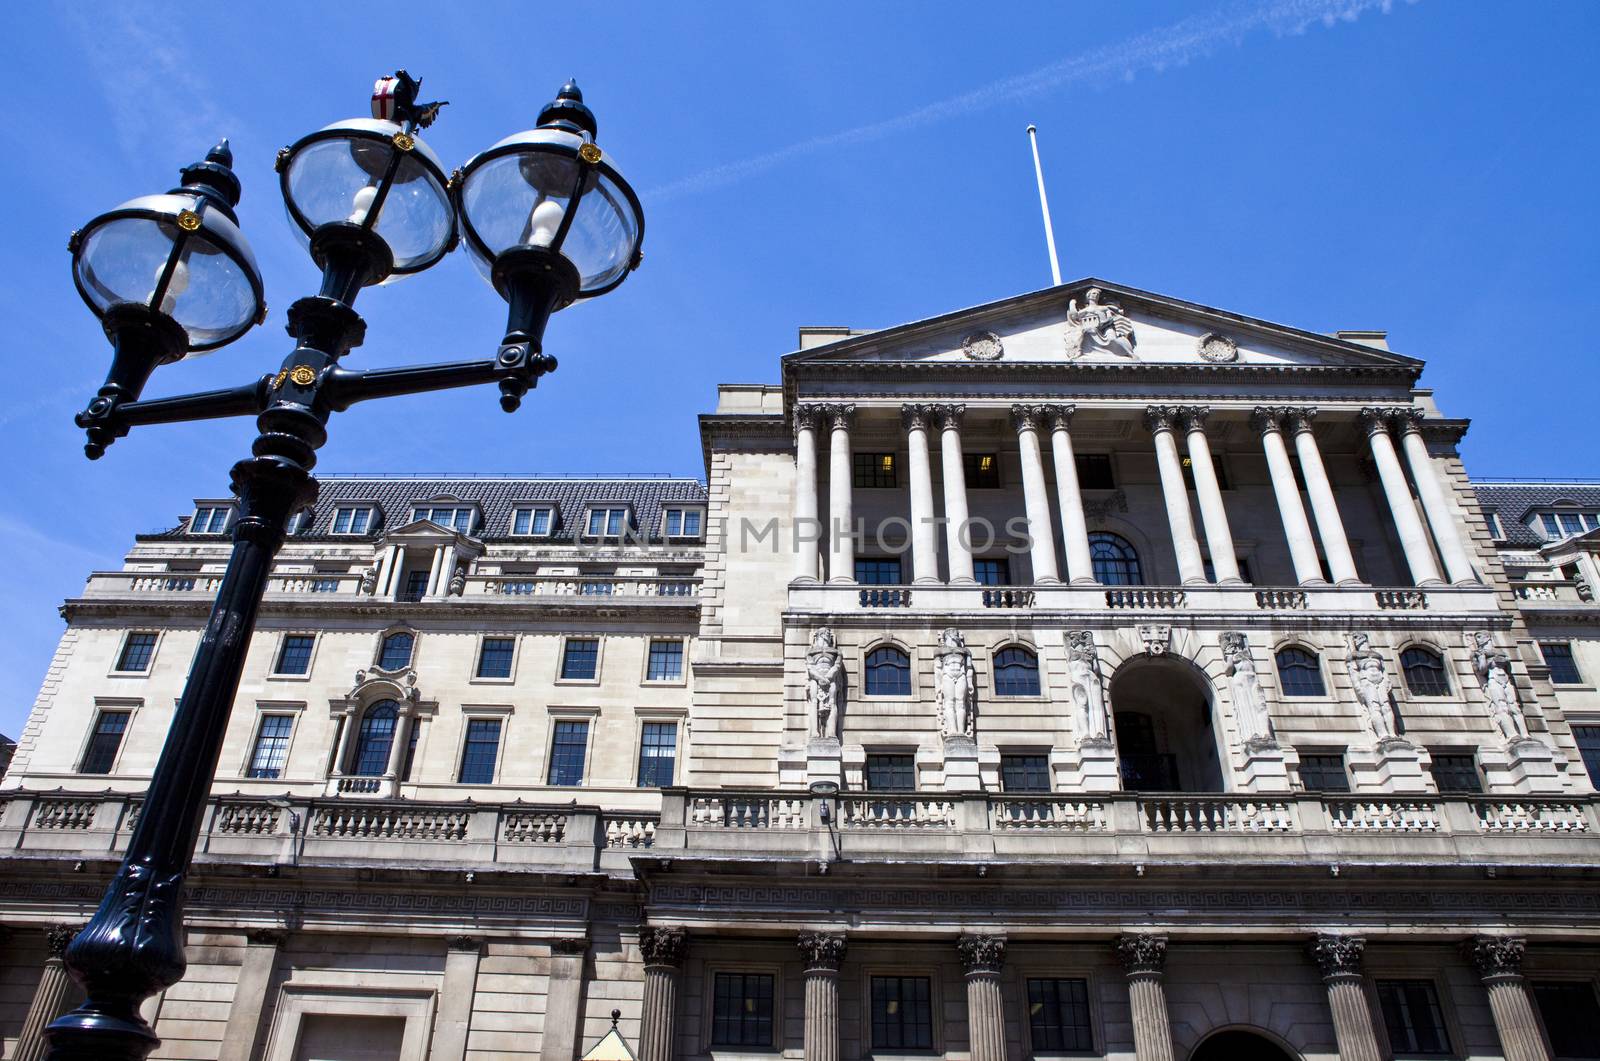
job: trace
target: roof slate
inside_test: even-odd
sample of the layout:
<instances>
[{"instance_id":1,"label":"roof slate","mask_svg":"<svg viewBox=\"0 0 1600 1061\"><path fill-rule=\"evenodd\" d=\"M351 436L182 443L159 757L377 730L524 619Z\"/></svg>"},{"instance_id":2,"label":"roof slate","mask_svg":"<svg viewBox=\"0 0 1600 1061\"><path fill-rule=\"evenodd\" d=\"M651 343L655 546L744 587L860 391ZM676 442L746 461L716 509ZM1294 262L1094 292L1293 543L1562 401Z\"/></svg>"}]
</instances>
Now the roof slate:
<instances>
[{"instance_id":1,"label":"roof slate","mask_svg":"<svg viewBox=\"0 0 1600 1061\"><path fill-rule=\"evenodd\" d=\"M1473 483L1475 492L1482 507L1497 512L1505 537L1505 545L1536 549L1547 542L1527 525L1526 517L1530 510L1548 508L1561 504L1571 504L1586 508L1600 509L1600 483L1488 483Z\"/></svg>"}]
</instances>

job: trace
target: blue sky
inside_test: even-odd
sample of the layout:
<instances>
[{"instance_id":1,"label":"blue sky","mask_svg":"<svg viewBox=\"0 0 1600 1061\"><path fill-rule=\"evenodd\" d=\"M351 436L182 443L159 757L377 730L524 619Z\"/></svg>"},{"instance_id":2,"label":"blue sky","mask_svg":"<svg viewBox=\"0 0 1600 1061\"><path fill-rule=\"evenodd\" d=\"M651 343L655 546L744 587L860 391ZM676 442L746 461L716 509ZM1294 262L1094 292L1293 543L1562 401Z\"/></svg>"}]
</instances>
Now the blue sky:
<instances>
[{"instance_id":1,"label":"blue sky","mask_svg":"<svg viewBox=\"0 0 1600 1061\"><path fill-rule=\"evenodd\" d=\"M567 76L576 77L599 118L601 140L641 191L647 215L646 264L612 295L557 315L546 342L562 364L514 417L498 413L492 389L378 402L337 417L320 466L326 472L703 472L694 416L711 407L717 382L771 381L800 324L886 326L1043 287L1049 279L1024 125L1038 123L1063 268L1309 329L1388 328L1394 349L1426 359L1446 413L1474 419L1463 452L1474 475L1593 476L1595 254L1599 5L1337 0L1090 4L853 3L530 5L523 3L334 5L286 2L153 8L137 3L4 6L10 146L0 162L11 230L0 244L0 300L10 369L0 434L13 457L0 472L0 542L9 561L0 644L0 732L19 731L62 628L54 609L95 568L116 568L134 533L170 526L196 496L217 495L254 434L246 420L143 430L90 464L70 420L102 380L108 350L70 283L66 236L87 218L134 195L163 190L220 135L232 137L245 190L240 219L264 267L271 320L223 352L158 371L150 395L227 385L274 369L288 349L282 311L317 282L283 216L271 159L279 147L328 122L365 113L372 79L401 65L426 78L425 97L452 100L427 139L450 165L526 126ZM349 362L363 367L489 355L504 327L504 306L459 253L422 276L360 297L369 337Z\"/></svg>"}]
</instances>

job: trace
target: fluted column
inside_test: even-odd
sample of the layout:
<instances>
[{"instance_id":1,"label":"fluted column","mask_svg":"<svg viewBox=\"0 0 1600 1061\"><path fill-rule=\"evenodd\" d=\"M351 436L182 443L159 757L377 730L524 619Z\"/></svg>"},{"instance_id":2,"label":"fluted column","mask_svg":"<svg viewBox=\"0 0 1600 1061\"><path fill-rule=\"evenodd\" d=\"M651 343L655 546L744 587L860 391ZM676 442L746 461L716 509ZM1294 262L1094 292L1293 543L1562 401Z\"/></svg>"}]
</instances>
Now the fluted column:
<instances>
[{"instance_id":1,"label":"fluted column","mask_svg":"<svg viewBox=\"0 0 1600 1061\"><path fill-rule=\"evenodd\" d=\"M1426 532L1419 518L1389 431L1390 410L1370 407L1362 410L1360 415L1385 494L1399 535L1407 564L1415 584L1422 586L1440 584L1442 580L1431 550Z\"/></svg>"},{"instance_id":2,"label":"fluted column","mask_svg":"<svg viewBox=\"0 0 1600 1061\"><path fill-rule=\"evenodd\" d=\"M908 404L902 406L902 418L907 436L913 581L917 583L938 583L937 539L928 437L931 406Z\"/></svg>"},{"instance_id":3,"label":"fluted column","mask_svg":"<svg viewBox=\"0 0 1600 1061\"><path fill-rule=\"evenodd\" d=\"M965 406L958 404L932 406L941 431L941 457L946 527L947 562L949 581L953 584L975 584L970 530L967 525L969 517L965 481L965 474L960 429Z\"/></svg>"},{"instance_id":4,"label":"fluted column","mask_svg":"<svg viewBox=\"0 0 1600 1061\"><path fill-rule=\"evenodd\" d=\"M1340 1061L1383 1061L1364 987L1361 962L1365 943L1361 937L1320 933L1310 946L1311 956L1320 968L1326 988Z\"/></svg>"},{"instance_id":5,"label":"fluted column","mask_svg":"<svg viewBox=\"0 0 1600 1061\"><path fill-rule=\"evenodd\" d=\"M846 950L846 938L841 934L805 933L798 938L799 949L805 962L805 1003L803 1037L803 1055L806 1061L840 1061L838 975Z\"/></svg>"},{"instance_id":6,"label":"fluted column","mask_svg":"<svg viewBox=\"0 0 1600 1061\"><path fill-rule=\"evenodd\" d=\"M77 928L57 924L46 931L47 954L36 989L23 1021L12 1058L24 1061L40 1061L48 1052L44 1032L49 1024L66 1012L74 984L63 962L65 949L77 932Z\"/></svg>"},{"instance_id":7,"label":"fluted column","mask_svg":"<svg viewBox=\"0 0 1600 1061\"><path fill-rule=\"evenodd\" d=\"M1526 983L1520 972L1526 941L1516 937L1477 936L1466 942L1463 949L1477 970L1489 996L1491 1010L1504 1057L1508 1061L1550 1061L1550 1056L1543 1038Z\"/></svg>"},{"instance_id":8,"label":"fluted column","mask_svg":"<svg viewBox=\"0 0 1600 1061\"><path fill-rule=\"evenodd\" d=\"M855 406L847 404L832 404L818 407L827 418L830 428L829 538L830 550L828 582L855 582L854 562L853 471L849 430Z\"/></svg>"},{"instance_id":9,"label":"fluted column","mask_svg":"<svg viewBox=\"0 0 1600 1061\"><path fill-rule=\"evenodd\" d=\"M1210 409L1192 406L1179 409L1179 419L1185 431L1188 452L1207 545L1216 581L1220 584L1239 584L1243 582L1238 565L1235 548L1228 522L1220 486L1213 465L1205 423Z\"/></svg>"},{"instance_id":10,"label":"fluted column","mask_svg":"<svg viewBox=\"0 0 1600 1061\"><path fill-rule=\"evenodd\" d=\"M1256 407L1251 422L1260 433L1273 489L1290 552L1296 579L1300 585L1325 584L1314 540L1294 475L1283 434L1283 427L1290 410L1280 407Z\"/></svg>"},{"instance_id":11,"label":"fluted column","mask_svg":"<svg viewBox=\"0 0 1600 1061\"><path fill-rule=\"evenodd\" d=\"M1396 419L1406 457L1427 519L1450 580L1457 585L1477 584L1478 577L1456 521L1448 505L1445 494L1421 433L1421 426L1424 416L1421 410L1412 408L1400 411Z\"/></svg>"},{"instance_id":12,"label":"fluted column","mask_svg":"<svg viewBox=\"0 0 1600 1061\"><path fill-rule=\"evenodd\" d=\"M969 1058L973 1061L1006 1061L1006 1042L1003 1000L1000 979L1005 953L1005 939L991 935L969 935L959 938L957 946L965 971L967 991Z\"/></svg>"},{"instance_id":13,"label":"fluted column","mask_svg":"<svg viewBox=\"0 0 1600 1061\"><path fill-rule=\"evenodd\" d=\"M1296 407L1290 409L1288 417L1317 528L1333 581L1340 585L1358 585L1362 584L1351 553L1349 542L1335 498L1314 434L1312 422L1317 412L1316 408Z\"/></svg>"},{"instance_id":14,"label":"fluted column","mask_svg":"<svg viewBox=\"0 0 1600 1061\"><path fill-rule=\"evenodd\" d=\"M1201 553L1194 526L1174 433L1177 412L1173 407L1151 406L1146 409L1146 423L1153 436L1163 494L1181 580L1186 585L1206 582Z\"/></svg>"},{"instance_id":15,"label":"fluted column","mask_svg":"<svg viewBox=\"0 0 1600 1061\"><path fill-rule=\"evenodd\" d=\"M1074 404L1044 406L1050 418L1052 450L1062 531L1063 548L1070 582L1077 585L1095 584L1092 559L1088 541L1086 521L1070 432L1070 424L1075 408Z\"/></svg>"},{"instance_id":16,"label":"fluted column","mask_svg":"<svg viewBox=\"0 0 1600 1061\"><path fill-rule=\"evenodd\" d=\"M681 928L657 928L645 927L640 929L640 948L644 963L644 992L638 1055L639 1061L673 1061L675 1054L675 1025L679 973L687 947L687 932Z\"/></svg>"},{"instance_id":17,"label":"fluted column","mask_svg":"<svg viewBox=\"0 0 1600 1061\"><path fill-rule=\"evenodd\" d=\"M821 531L818 515L818 489L816 448L817 410L815 406L796 405L794 412L796 449L795 464L795 487L793 511L795 560L793 578L797 582L814 583L819 579L819 546Z\"/></svg>"},{"instance_id":18,"label":"fluted column","mask_svg":"<svg viewBox=\"0 0 1600 1061\"><path fill-rule=\"evenodd\" d=\"M1115 943L1115 950L1124 968L1129 984L1130 1008L1137 1061L1173 1061L1174 1053L1164 989L1164 968L1167 946L1167 937L1157 934L1133 934L1120 936Z\"/></svg>"},{"instance_id":19,"label":"fluted column","mask_svg":"<svg viewBox=\"0 0 1600 1061\"><path fill-rule=\"evenodd\" d=\"M1024 494L1025 511L1030 539L1030 553L1034 583L1058 583L1060 579L1056 560L1053 528L1038 432L1040 423L1047 417L1044 405L1012 405L1012 417L1018 436Z\"/></svg>"}]
</instances>

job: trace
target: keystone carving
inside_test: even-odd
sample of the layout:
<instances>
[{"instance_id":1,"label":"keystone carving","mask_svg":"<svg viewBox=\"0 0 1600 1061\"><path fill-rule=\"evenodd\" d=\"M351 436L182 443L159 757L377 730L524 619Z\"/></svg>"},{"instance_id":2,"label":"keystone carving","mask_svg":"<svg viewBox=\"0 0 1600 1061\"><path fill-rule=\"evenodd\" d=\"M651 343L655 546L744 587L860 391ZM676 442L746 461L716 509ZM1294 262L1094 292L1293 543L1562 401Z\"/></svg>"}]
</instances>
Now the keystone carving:
<instances>
[{"instance_id":1,"label":"keystone carving","mask_svg":"<svg viewBox=\"0 0 1600 1061\"><path fill-rule=\"evenodd\" d=\"M803 933L798 938L797 944L805 963L808 972L836 972L843 960L847 949L846 937L841 934L817 933Z\"/></svg>"}]
</instances>

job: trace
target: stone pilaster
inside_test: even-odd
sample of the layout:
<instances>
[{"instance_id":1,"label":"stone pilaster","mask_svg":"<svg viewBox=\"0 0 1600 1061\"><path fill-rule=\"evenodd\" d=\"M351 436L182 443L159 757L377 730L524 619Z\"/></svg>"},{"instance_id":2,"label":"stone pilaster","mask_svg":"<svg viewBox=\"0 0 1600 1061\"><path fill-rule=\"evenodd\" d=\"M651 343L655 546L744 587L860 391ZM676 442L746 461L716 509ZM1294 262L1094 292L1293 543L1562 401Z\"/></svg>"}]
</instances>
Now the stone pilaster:
<instances>
[{"instance_id":1,"label":"stone pilaster","mask_svg":"<svg viewBox=\"0 0 1600 1061\"><path fill-rule=\"evenodd\" d=\"M804 1057L809 1061L840 1061L838 972L846 952L846 939L842 934L804 933L798 939L798 946L805 963L805 1006L803 1035Z\"/></svg>"},{"instance_id":2,"label":"stone pilaster","mask_svg":"<svg viewBox=\"0 0 1600 1061\"><path fill-rule=\"evenodd\" d=\"M479 963L484 941L473 936L457 936L448 940L444 971L430 1052L430 1061L462 1061L466 1052Z\"/></svg>"},{"instance_id":3,"label":"stone pilaster","mask_svg":"<svg viewBox=\"0 0 1600 1061\"><path fill-rule=\"evenodd\" d=\"M638 1054L639 1061L673 1061L675 1054L675 1025L679 974L688 943L686 930L676 927L642 927L639 932L639 944L644 963L644 994Z\"/></svg>"},{"instance_id":4,"label":"stone pilaster","mask_svg":"<svg viewBox=\"0 0 1600 1061\"><path fill-rule=\"evenodd\" d=\"M1174 1053L1164 987L1164 969L1167 947L1167 937L1157 934L1131 934L1118 937L1114 946L1129 983L1130 1009L1137 1061L1173 1061Z\"/></svg>"},{"instance_id":5,"label":"stone pilaster","mask_svg":"<svg viewBox=\"0 0 1600 1061\"><path fill-rule=\"evenodd\" d=\"M957 940L957 948L965 971L967 991L969 1054L971 1061L1006 1061L1006 1042L1003 1001L1000 979L1005 953L1005 939L991 935L967 935Z\"/></svg>"},{"instance_id":6,"label":"stone pilaster","mask_svg":"<svg viewBox=\"0 0 1600 1061\"><path fill-rule=\"evenodd\" d=\"M1477 936L1463 944L1464 953L1476 969L1488 993L1491 1010L1505 1061L1551 1061L1542 1035L1532 1001L1521 971L1526 941L1517 937Z\"/></svg>"},{"instance_id":7,"label":"stone pilaster","mask_svg":"<svg viewBox=\"0 0 1600 1061\"><path fill-rule=\"evenodd\" d=\"M39 1061L46 1056L47 1044L44 1033L48 1025L66 1011L73 992L73 983L64 963L64 952L79 929L57 924L46 931L47 956L31 1003L23 1021L12 1058Z\"/></svg>"},{"instance_id":8,"label":"stone pilaster","mask_svg":"<svg viewBox=\"0 0 1600 1061\"><path fill-rule=\"evenodd\" d=\"M585 961L589 945L588 940L581 938L560 938L550 944L550 967L543 1034L541 1042L541 1061L572 1061L580 1052L580 1018L582 1005Z\"/></svg>"},{"instance_id":9,"label":"stone pilaster","mask_svg":"<svg viewBox=\"0 0 1600 1061\"><path fill-rule=\"evenodd\" d=\"M1365 991L1361 963L1365 944L1361 937L1320 933L1311 944L1309 949L1323 976L1341 1061L1383 1061Z\"/></svg>"}]
</instances>

